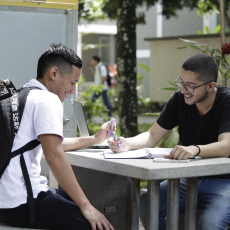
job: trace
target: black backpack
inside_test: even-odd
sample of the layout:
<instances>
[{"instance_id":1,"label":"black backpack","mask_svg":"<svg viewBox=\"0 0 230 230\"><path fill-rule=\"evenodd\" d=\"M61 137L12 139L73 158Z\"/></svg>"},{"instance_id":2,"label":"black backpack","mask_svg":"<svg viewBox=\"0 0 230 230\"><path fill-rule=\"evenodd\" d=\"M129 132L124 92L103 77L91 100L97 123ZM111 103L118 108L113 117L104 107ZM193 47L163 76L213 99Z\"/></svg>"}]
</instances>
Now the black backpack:
<instances>
[{"instance_id":1,"label":"black backpack","mask_svg":"<svg viewBox=\"0 0 230 230\"><path fill-rule=\"evenodd\" d=\"M37 139L30 142L16 151L12 152L11 151L13 144L14 138L19 128L22 116L25 106L28 95L31 89L39 89L35 87L24 88L22 87L17 90L16 89L10 80L2 80L0 83L0 179L9 164L10 160L15 156L20 155L20 162L23 175L27 191L29 207L30 217L30 222L32 226L35 222L35 213L34 202L31 184L29 176L23 155L24 152L31 150L38 146L41 143ZM4 93L7 89L8 93Z\"/></svg>"}]
</instances>

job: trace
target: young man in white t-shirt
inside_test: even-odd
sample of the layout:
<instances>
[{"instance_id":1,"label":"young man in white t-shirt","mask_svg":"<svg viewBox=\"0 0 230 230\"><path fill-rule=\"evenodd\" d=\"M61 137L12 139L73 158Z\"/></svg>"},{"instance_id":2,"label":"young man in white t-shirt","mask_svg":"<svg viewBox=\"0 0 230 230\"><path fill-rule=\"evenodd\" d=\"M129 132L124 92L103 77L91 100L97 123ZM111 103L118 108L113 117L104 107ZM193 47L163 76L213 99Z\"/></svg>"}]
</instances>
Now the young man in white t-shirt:
<instances>
[{"instance_id":1,"label":"young man in white t-shirt","mask_svg":"<svg viewBox=\"0 0 230 230\"><path fill-rule=\"evenodd\" d=\"M63 138L63 112L62 103L68 95L75 93L76 84L79 80L82 66L82 61L72 50L60 44L57 45L53 44L39 59L37 69L37 80L33 79L23 87L35 87L40 88L31 90L28 96L21 122L19 130L14 140L12 151L16 150L32 140L36 139L40 140L41 144L32 150L24 153L25 162L28 170L33 192L33 197L35 201L35 223L32 228L63 230L70 230L74 229L85 230L98 229L115 230L112 226L102 214L91 205L81 189L76 179L69 162L66 157L64 152L89 146L94 144L103 142L106 138L107 132L109 129L109 122L103 124L99 130L95 135L89 137ZM0 180L0 221L7 224L18 227L31 227L30 220L26 188L20 164L20 156L15 156L11 161ZM40 176L41 168L40 163L42 151L49 166L53 174L63 190L59 190L49 189L47 185L47 178Z\"/></svg>"}]
</instances>

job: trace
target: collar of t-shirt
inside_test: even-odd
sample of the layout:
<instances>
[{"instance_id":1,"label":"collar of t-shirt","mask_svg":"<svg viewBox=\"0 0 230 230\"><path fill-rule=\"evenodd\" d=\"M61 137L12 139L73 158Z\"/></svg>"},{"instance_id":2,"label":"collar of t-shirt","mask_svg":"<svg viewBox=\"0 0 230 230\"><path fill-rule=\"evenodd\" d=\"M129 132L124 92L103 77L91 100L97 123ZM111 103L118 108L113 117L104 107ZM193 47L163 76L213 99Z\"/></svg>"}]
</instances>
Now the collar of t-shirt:
<instances>
[{"instance_id":1,"label":"collar of t-shirt","mask_svg":"<svg viewBox=\"0 0 230 230\"><path fill-rule=\"evenodd\" d=\"M41 83L37 80L36 79L32 79L22 87L37 87L43 90L48 91L48 89Z\"/></svg>"}]
</instances>

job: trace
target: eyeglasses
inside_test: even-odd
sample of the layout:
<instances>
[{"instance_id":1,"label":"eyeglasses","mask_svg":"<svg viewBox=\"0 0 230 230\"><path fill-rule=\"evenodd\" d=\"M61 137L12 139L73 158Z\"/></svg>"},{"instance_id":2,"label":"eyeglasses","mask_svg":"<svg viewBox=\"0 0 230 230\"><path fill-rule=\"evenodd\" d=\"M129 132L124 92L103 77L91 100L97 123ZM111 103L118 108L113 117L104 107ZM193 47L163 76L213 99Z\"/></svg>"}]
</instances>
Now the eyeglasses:
<instances>
[{"instance_id":1,"label":"eyeglasses","mask_svg":"<svg viewBox=\"0 0 230 230\"><path fill-rule=\"evenodd\" d=\"M199 85L195 87L185 84L184 84L180 81L178 81L182 79L181 78L179 75L174 82L175 82L176 86L180 89L182 89L183 86L187 92L190 93L194 93L194 90L199 87L207 84L211 82L212 81L209 81L200 85Z\"/></svg>"}]
</instances>

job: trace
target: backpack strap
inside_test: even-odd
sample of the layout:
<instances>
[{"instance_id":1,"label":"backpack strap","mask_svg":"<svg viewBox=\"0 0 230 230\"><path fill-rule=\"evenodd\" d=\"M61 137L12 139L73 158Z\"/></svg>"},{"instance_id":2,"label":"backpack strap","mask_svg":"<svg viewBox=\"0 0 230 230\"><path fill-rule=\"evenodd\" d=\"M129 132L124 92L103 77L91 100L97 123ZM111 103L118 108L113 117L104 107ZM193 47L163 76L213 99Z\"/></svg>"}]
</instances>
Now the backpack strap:
<instances>
[{"instance_id":1,"label":"backpack strap","mask_svg":"<svg viewBox=\"0 0 230 230\"><path fill-rule=\"evenodd\" d=\"M35 208L32 189L31 183L25 161L23 154L23 152L20 157L20 162L22 170L23 176L24 178L27 191L28 201L29 206L30 220L30 225L31 223L32 227L35 222Z\"/></svg>"},{"instance_id":2,"label":"backpack strap","mask_svg":"<svg viewBox=\"0 0 230 230\"><path fill-rule=\"evenodd\" d=\"M14 136L17 134L19 127L21 118L20 120L19 115L23 113L23 110L20 114L19 107L19 96L17 92L15 93L10 97L10 102L11 108L12 114L11 112L13 124Z\"/></svg>"},{"instance_id":3,"label":"backpack strap","mask_svg":"<svg viewBox=\"0 0 230 230\"><path fill-rule=\"evenodd\" d=\"M22 117L24 110L28 94L29 94L30 90L37 89L42 89L35 87L24 87L26 88L20 87L17 91L17 93L14 93L11 97L10 99L11 101L12 119L14 128L14 135L15 133L15 136L18 131Z\"/></svg>"},{"instance_id":4,"label":"backpack strap","mask_svg":"<svg viewBox=\"0 0 230 230\"><path fill-rule=\"evenodd\" d=\"M4 111L3 114L3 120L5 127L6 133L7 139L8 137L9 142L13 144L14 137L13 130L13 124L11 115L11 111L10 98L6 98L6 99L0 101L1 107L2 107L2 111ZM11 148L10 149L11 151Z\"/></svg>"},{"instance_id":5,"label":"backpack strap","mask_svg":"<svg viewBox=\"0 0 230 230\"><path fill-rule=\"evenodd\" d=\"M12 80L7 79L6 80L2 80L1 83L0 95L4 94L4 89L6 89L11 95L17 92L17 91L15 87L11 81Z\"/></svg>"},{"instance_id":6,"label":"backpack strap","mask_svg":"<svg viewBox=\"0 0 230 230\"><path fill-rule=\"evenodd\" d=\"M37 139L30 141L30 142L18 149L11 153L11 158L13 158L19 155L25 153L23 152L29 151L37 147L40 143L40 141L39 141Z\"/></svg>"},{"instance_id":7,"label":"backpack strap","mask_svg":"<svg viewBox=\"0 0 230 230\"><path fill-rule=\"evenodd\" d=\"M24 152L29 151L33 149L39 145L40 143L41 142L36 139L31 141L17 150L11 153L11 158L16 157L14 156L20 155L20 163L23 175L25 182L27 192L29 208L30 218L30 223L32 227L35 222L35 207L34 203L33 194L31 183L23 154ZM18 93L14 93L12 97L10 98L12 111L14 131L15 136L18 131L22 116L25 106L27 97L31 89L40 89L36 87L29 87L27 88L19 88ZM20 99L20 104L19 101L19 97Z\"/></svg>"},{"instance_id":8,"label":"backpack strap","mask_svg":"<svg viewBox=\"0 0 230 230\"><path fill-rule=\"evenodd\" d=\"M110 76L109 76L107 67L105 65L101 64L99 67L99 71L100 77L102 77L101 74L101 68L104 66L105 67L107 71L107 75L105 76L106 78L105 82L106 80L108 87L112 84L111 83Z\"/></svg>"},{"instance_id":9,"label":"backpack strap","mask_svg":"<svg viewBox=\"0 0 230 230\"><path fill-rule=\"evenodd\" d=\"M101 64L99 67L99 71L100 77L102 77L101 74L101 68L105 65Z\"/></svg>"}]
</instances>

